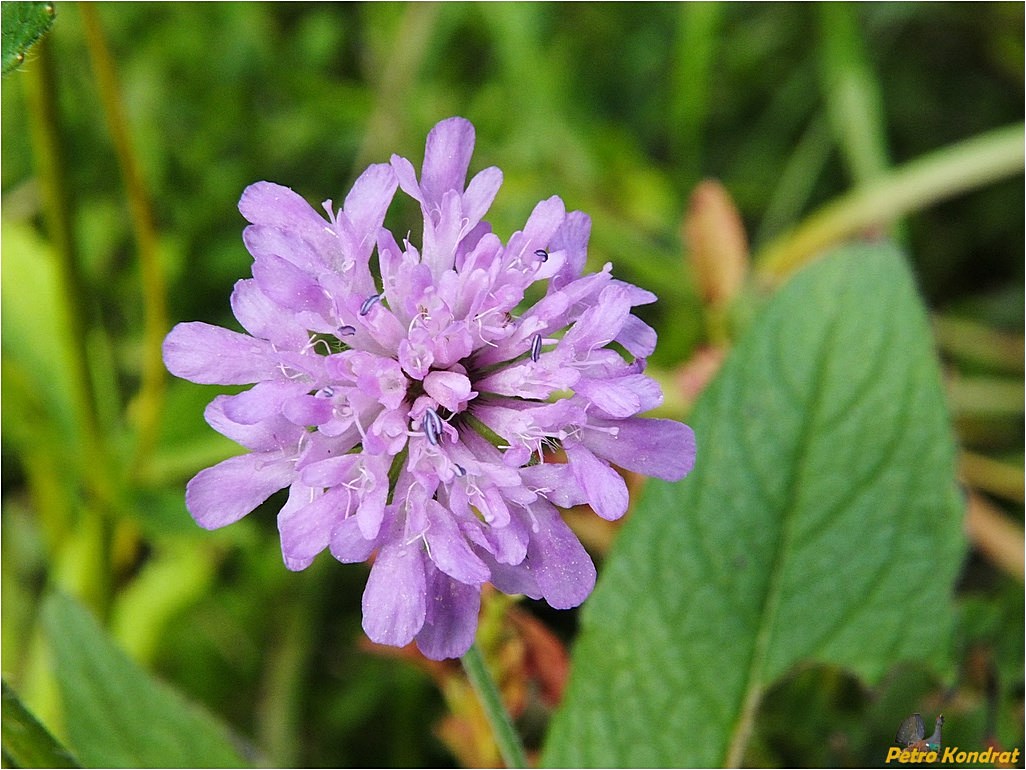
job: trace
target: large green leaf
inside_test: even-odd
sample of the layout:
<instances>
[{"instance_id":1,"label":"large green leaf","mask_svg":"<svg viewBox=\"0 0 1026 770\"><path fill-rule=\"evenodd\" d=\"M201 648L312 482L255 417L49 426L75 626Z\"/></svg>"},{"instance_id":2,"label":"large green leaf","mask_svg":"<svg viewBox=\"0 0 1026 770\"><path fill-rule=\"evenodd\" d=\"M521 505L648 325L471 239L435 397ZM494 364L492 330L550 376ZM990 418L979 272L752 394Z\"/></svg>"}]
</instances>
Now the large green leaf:
<instances>
[{"instance_id":1,"label":"large green leaf","mask_svg":"<svg viewBox=\"0 0 1026 770\"><path fill-rule=\"evenodd\" d=\"M68 752L38 721L26 708L12 689L3 680L2 687L2 710L0 710L0 722L2 726L2 749L5 767L36 768L74 768L79 766L75 760Z\"/></svg>"},{"instance_id":2,"label":"large green leaf","mask_svg":"<svg viewBox=\"0 0 1026 770\"><path fill-rule=\"evenodd\" d=\"M47 599L44 609L44 620L49 641L52 646L69 742L85 767L238 767L246 764L234 746L226 729L215 719L139 668L116 646L82 607L65 595L53 594Z\"/></svg>"},{"instance_id":3,"label":"large green leaf","mask_svg":"<svg viewBox=\"0 0 1026 770\"><path fill-rule=\"evenodd\" d=\"M680 484L650 483L606 564L599 586L585 609L564 708L555 717L544 757L547 764L562 766L712 766L741 763L761 697L768 687L803 661L845 666L871 684L902 659L944 667L953 619L951 591L964 551L958 491L954 482L954 449L926 317L907 267L892 246L846 247L796 276L757 317L694 410L698 455L694 473Z\"/></svg>"},{"instance_id":4,"label":"large green leaf","mask_svg":"<svg viewBox=\"0 0 1026 770\"><path fill-rule=\"evenodd\" d=\"M22 62L28 49L43 36L53 23L55 15L53 2L2 2L0 6L0 43L2 43L2 73L7 74Z\"/></svg>"}]
</instances>

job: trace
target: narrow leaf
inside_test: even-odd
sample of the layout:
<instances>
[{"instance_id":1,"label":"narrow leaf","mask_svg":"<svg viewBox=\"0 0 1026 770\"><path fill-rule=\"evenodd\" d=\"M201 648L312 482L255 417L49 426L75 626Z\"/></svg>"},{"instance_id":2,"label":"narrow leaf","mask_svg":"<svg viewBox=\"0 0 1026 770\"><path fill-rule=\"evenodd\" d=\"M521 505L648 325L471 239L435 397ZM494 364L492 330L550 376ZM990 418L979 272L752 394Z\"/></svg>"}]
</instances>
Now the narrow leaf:
<instances>
[{"instance_id":1,"label":"narrow leaf","mask_svg":"<svg viewBox=\"0 0 1026 770\"><path fill-rule=\"evenodd\" d=\"M602 578L584 613L564 707L554 720L544 761L555 766L740 766L763 692L800 663L817 662L845 667L871 684L901 660L943 666L953 620L950 596L964 551L961 504L954 481L954 449L926 318L905 263L892 246L850 246L800 272L762 311L697 405L692 420L699 448L694 474L679 484L650 482L605 565Z\"/></svg>"},{"instance_id":2,"label":"narrow leaf","mask_svg":"<svg viewBox=\"0 0 1026 770\"><path fill-rule=\"evenodd\" d=\"M24 768L72 768L80 767L71 755L36 719L26 708L12 689L3 680L2 687L2 708L0 716L3 755L5 759L5 765Z\"/></svg>"},{"instance_id":3,"label":"narrow leaf","mask_svg":"<svg viewBox=\"0 0 1026 770\"><path fill-rule=\"evenodd\" d=\"M96 767L238 767L246 764L234 746L227 730L211 716L138 667L117 647L83 608L67 596L53 594L44 605L44 623L53 652L70 743L83 764Z\"/></svg>"},{"instance_id":4,"label":"narrow leaf","mask_svg":"<svg viewBox=\"0 0 1026 770\"><path fill-rule=\"evenodd\" d=\"M2 73L6 74L17 67L24 59L28 49L44 35L52 25L55 17L54 3L46 2L2 2L0 6L0 56L2 60Z\"/></svg>"}]
</instances>

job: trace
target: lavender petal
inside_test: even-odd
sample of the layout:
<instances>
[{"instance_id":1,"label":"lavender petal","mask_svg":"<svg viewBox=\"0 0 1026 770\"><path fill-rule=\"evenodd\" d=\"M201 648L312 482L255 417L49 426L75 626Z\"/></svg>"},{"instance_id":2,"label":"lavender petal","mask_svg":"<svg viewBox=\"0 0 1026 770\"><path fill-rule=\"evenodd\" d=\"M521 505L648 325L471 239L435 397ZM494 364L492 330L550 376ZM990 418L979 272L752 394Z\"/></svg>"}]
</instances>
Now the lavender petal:
<instances>
[{"instance_id":1,"label":"lavender petal","mask_svg":"<svg viewBox=\"0 0 1026 770\"><path fill-rule=\"evenodd\" d=\"M436 569L429 569L431 574L427 590L428 603L424 625L416 637L417 648L430 660L441 660L460 657L470 648L475 638L480 604L480 591L478 587L455 580Z\"/></svg>"},{"instance_id":2,"label":"lavender petal","mask_svg":"<svg viewBox=\"0 0 1026 770\"><path fill-rule=\"evenodd\" d=\"M364 631L371 640L383 644L401 647L410 643L421 629L425 621L426 609L426 584L423 548L417 543L409 545L392 542L381 549L372 567L363 596L362 602Z\"/></svg>"},{"instance_id":3,"label":"lavender petal","mask_svg":"<svg viewBox=\"0 0 1026 770\"><path fill-rule=\"evenodd\" d=\"M696 446L694 433L690 427L672 420L633 417L622 421L595 420L596 427L609 427L614 431L584 431L581 442L597 455L625 469L671 481L679 480L690 472L695 462Z\"/></svg>"},{"instance_id":4,"label":"lavender petal","mask_svg":"<svg viewBox=\"0 0 1026 770\"><path fill-rule=\"evenodd\" d=\"M274 493L288 485L292 477L292 467L288 458L281 452L268 452L247 454L229 458L216 465L201 471L191 479L186 488L186 506L199 525L206 529L216 529L237 521L252 511Z\"/></svg>"}]
</instances>

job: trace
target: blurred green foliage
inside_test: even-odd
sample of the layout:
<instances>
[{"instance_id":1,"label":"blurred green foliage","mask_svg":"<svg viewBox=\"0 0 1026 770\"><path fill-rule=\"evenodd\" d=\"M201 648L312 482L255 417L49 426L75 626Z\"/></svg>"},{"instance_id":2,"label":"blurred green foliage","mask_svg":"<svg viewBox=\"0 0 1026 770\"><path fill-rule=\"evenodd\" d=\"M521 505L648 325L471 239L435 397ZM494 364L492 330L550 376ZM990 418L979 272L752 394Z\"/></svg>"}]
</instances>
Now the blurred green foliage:
<instances>
[{"instance_id":1,"label":"blurred green foliage","mask_svg":"<svg viewBox=\"0 0 1026 770\"><path fill-rule=\"evenodd\" d=\"M154 210L172 321L199 319L236 327L226 301L234 281L249 274L236 201L246 185L262 178L291 186L314 203L342 198L361 168L397 152L419 162L426 132L439 119L458 113L475 122L478 140L473 169L495 164L506 178L489 219L503 238L519 228L537 200L556 194L593 217L592 267L611 261L618 276L659 292L661 302L645 311L661 335L655 370L669 373L704 341L701 303L683 257L679 226L692 189L701 178L717 177L732 194L756 251L818 207L881 171L1023 117L1023 6L1017 3L816 5L812 4L586 3L244 3L99 3L143 180ZM79 456L53 298L60 287L32 257L54 247L42 238L45 202L29 122L31 80L52 62L62 187L87 295L88 349L102 430L115 468L130 466L145 312L131 219L78 7L58 3L57 23L40 48L2 82L2 152L4 328L3 539L3 670L44 724L59 724L59 710L36 631L38 603L47 585L75 588L88 564L102 564L109 628L135 658L220 715L277 766L443 766L454 761L428 728L444 709L432 681L415 669L359 651L359 604L366 571L322 558L304 574L287 573L280 562L273 513L275 501L230 529L211 534L192 526L182 500L183 483L198 469L236 451L202 421L202 408L218 389L169 382L158 447L136 475L115 472L113 530L90 531L98 505L88 473L109 460ZM1023 331L1023 180L1014 177L917 212L899 229L931 309L979 321L994 333ZM749 760L766 765L878 764L878 735L898 726L886 704L940 699L941 683L900 670L880 693L866 693L840 673L814 668L777 687L764 703ZM969 671L962 684L964 744L976 743L996 719L1001 734L1022 744L1022 585L977 556L964 571L966 654L982 654L998 678L997 714ZM963 443L1021 467L1023 433L1020 409L1000 418L955 410ZM399 233L413 225L398 206L388 220ZM980 375L980 366L952 357L951 370ZM89 551L94 537L111 545L105 561ZM1021 523L1021 498L1005 507Z\"/></svg>"}]
</instances>

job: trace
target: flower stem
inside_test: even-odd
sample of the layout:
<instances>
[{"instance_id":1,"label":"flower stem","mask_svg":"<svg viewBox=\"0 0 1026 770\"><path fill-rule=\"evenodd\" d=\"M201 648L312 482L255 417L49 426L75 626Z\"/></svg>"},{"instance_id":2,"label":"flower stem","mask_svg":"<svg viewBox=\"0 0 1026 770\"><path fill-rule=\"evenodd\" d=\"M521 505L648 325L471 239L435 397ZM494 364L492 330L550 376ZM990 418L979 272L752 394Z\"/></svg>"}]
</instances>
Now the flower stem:
<instances>
[{"instance_id":1,"label":"flower stem","mask_svg":"<svg viewBox=\"0 0 1026 770\"><path fill-rule=\"evenodd\" d=\"M503 705L497 685L490 672L479 649L475 643L464 655L461 660L465 671L481 702L493 731L496 742L507 767L514 768L528 768L525 750L512 722L511 717Z\"/></svg>"},{"instance_id":2,"label":"flower stem","mask_svg":"<svg viewBox=\"0 0 1026 770\"><path fill-rule=\"evenodd\" d=\"M141 386L137 403L137 446L134 454L136 471L145 466L155 443L160 422L165 386L165 374L160 347L168 327L164 273L160 262L158 240L152 207L145 189L136 154L132 145L128 123L123 107L112 58L103 33L98 14L92 3L79 3L79 8L83 21L87 46L109 130L113 141L127 196L133 229L138 248L144 316L144 341L141 368Z\"/></svg>"},{"instance_id":3,"label":"flower stem","mask_svg":"<svg viewBox=\"0 0 1026 770\"><path fill-rule=\"evenodd\" d=\"M97 461L101 455L106 459L101 421L97 411L93 377L89 369L87 339L93 324L93 315L87 298L90 293L80 269L78 254L72 228L74 202L66 178L66 165L59 128L56 92L56 74L48 40L43 40L35 47L36 65L25 70L27 112L46 231L54 247L59 296L67 321L67 353L71 367L70 378L74 385L73 397L76 421L81 430L82 456L89 458L89 466L94 469L104 464Z\"/></svg>"},{"instance_id":4,"label":"flower stem","mask_svg":"<svg viewBox=\"0 0 1026 770\"><path fill-rule=\"evenodd\" d=\"M73 196L67 178L57 101L57 80L49 38L36 45L36 66L26 69L26 105L46 230L54 248L58 295L67 325L66 340L72 390L70 397L78 427L79 455L84 461L78 470L89 496L74 529L52 555L55 560L64 559L69 568L60 575L69 587L92 607L99 617L105 618L110 605L112 587L110 575L111 527L107 517L117 506L117 484L98 406L97 394L89 359L89 339L91 334L103 332L94 321L95 313L89 299L90 291L80 268L78 251L73 232Z\"/></svg>"},{"instance_id":5,"label":"flower stem","mask_svg":"<svg viewBox=\"0 0 1026 770\"><path fill-rule=\"evenodd\" d=\"M1020 173L1023 167L1023 127L1022 123L1000 128L939 150L882 174L815 212L793 230L780 236L762 249L755 259L756 270L763 282L772 285L783 283L789 275L829 247L866 229L889 223L901 215L924 208L934 203Z\"/></svg>"}]
</instances>

